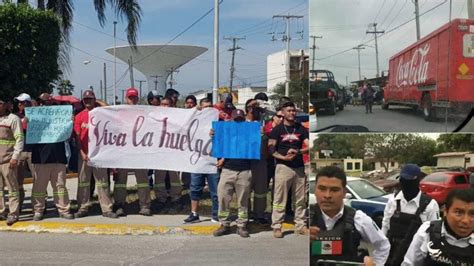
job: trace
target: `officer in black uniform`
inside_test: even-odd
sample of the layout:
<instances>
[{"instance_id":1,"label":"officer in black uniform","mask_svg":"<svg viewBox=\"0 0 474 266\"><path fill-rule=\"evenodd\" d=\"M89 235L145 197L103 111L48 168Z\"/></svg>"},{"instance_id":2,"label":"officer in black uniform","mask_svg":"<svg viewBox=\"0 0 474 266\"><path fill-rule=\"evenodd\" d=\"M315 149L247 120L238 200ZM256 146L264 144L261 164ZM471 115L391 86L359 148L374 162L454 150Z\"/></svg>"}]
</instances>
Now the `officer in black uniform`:
<instances>
[{"instance_id":1,"label":"officer in black uniform","mask_svg":"<svg viewBox=\"0 0 474 266\"><path fill-rule=\"evenodd\" d=\"M310 261L311 265L316 265L318 260L356 261L362 262L364 257L359 255L358 249L361 239L374 246L373 259L376 265L384 265L389 255L390 245L388 240L372 219L363 212L344 205L346 178L344 171L334 166L330 166L319 169L316 178L316 184L315 193L318 204L310 210L311 215L310 224L310 230L314 232L317 231L317 235L311 234L311 257Z\"/></svg>"},{"instance_id":2,"label":"officer in black uniform","mask_svg":"<svg viewBox=\"0 0 474 266\"><path fill-rule=\"evenodd\" d=\"M389 240L391 245L390 255L387 264L397 266L401 264L411 242L416 232L423 222L435 220L439 220L439 207L436 201L420 191L419 186L420 178L424 175L416 164L405 164L402 168L400 174L400 182L401 190L394 195L391 195L385 207L384 216L382 223L382 230Z\"/></svg>"},{"instance_id":3,"label":"officer in black uniform","mask_svg":"<svg viewBox=\"0 0 474 266\"><path fill-rule=\"evenodd\" d=\"M424 222L415 235L405 256L402 265L406 266L431 265L474 265L474 189L455 189L448 194L446 201L446 212L445 217L441 220Z\"/></svg>"}]
</instances>

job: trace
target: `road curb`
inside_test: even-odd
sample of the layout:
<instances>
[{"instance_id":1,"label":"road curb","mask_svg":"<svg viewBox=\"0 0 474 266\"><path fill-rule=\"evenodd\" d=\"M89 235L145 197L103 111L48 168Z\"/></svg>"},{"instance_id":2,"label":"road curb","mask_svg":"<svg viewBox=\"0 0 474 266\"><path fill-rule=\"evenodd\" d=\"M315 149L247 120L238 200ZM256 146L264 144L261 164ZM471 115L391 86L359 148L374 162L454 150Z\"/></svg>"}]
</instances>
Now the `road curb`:
<instances>
[{"instance_id":1,"label":"road curb","mask_svg":"<svg viewBox=\"0 0 474 266\"><path fill-rule=\"evenodd\" d=\"M107 235L212 235L213 231L220 227L218 224L214 225L196 225L174 226L162 226L135 224L100 224L47 222L18 222L11 226L7 226L5 222L0 222L0 232L20 232L43 233L57 233L80 234ZM259 229L264 229L264 227L259 225L251 224L248 227L251 232ZM285 230L293 229L294 225L290 224L284 223L282 228Z\"/></svg>"}]
</instances>

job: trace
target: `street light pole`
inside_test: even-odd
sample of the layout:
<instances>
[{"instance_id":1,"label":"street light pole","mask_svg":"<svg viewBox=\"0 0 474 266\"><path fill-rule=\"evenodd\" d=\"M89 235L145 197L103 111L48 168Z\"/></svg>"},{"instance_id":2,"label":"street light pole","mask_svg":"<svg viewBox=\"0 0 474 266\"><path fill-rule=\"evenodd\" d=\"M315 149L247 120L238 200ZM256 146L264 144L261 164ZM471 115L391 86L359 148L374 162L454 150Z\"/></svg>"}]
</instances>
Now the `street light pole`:
<instances>
[{"instance_id":1,"label":"street light pole","mask_svg":"<svg viewBox=\"0 0 474 266\"><path fill-rule=\"evenodd\" d=\"M116 29L117 21L115 21L113 22L114 26L114 47L113 51L114 59L114 82L113 89L114 87L113 98L113 105L116 105L116 87L117 83L116 78Z\"/></svg>"},{"instance_id":2,"label":"street light pole","mask_svg":"<svg viewBox=\"0 0 474 266\"><path fill-rule=\"evenodd\" d=\"M214 74L213 72L214 78L213 83L212 100L213 104L217 104L217 97L219 85L219 0L214 0Z\"/></svg>"},{"instance_id":3,"label":"street light pole","mask_svg":"<svg viewBox=\"0 0 474 266\"><path fill-rule=\"evenodd\" d=\"M364 45L358 45L357 47L351 48L357 50L358 54L358 66L359 82L362 79L361 76L360 58L360 50L365 49L363 46Z\"/></svg>"}]
</instances>

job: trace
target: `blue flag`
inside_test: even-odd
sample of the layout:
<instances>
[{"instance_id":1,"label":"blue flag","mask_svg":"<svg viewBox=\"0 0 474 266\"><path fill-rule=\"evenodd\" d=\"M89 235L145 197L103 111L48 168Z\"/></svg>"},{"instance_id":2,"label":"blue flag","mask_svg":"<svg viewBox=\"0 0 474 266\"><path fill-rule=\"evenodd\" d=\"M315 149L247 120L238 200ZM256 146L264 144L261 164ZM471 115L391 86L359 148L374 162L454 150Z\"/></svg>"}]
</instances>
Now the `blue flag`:
<instances>
[{"instance_id":1,"label":"blue flag","mask_svg":"<svg viewBox=\"0 0 474 266\"><path fill-rule=\"evenodd\" d=\"M261 128L260 123L254 122L224 122L213 122L214 136L212 146L212 156L218 158L250 159L260 159L261 137Z\"/></svg>"}]
</instances>

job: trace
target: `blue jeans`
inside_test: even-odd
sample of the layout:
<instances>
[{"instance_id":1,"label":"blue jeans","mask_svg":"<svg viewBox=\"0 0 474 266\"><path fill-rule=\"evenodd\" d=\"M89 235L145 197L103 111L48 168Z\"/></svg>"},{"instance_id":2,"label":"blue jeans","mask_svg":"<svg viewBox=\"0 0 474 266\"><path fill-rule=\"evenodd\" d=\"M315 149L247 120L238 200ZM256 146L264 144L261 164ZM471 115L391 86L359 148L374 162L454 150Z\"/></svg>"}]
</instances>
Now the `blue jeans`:
<instances>
[{"instance_id":1,"label":"blue jeans","mask_svg":"<svg viewBox=\"0 0 474 266\"><path fill-rule=\"evenodd\" d=\"M212 217L217 219L218 215L218 204L217 187L219 179L219 173L213 174L199 174L191 173L190 194L191 200L198 201L200 200L202 195L205 183L207 177L207 181L209 189L212 202Z\"/></svg>"}]
</instances>

